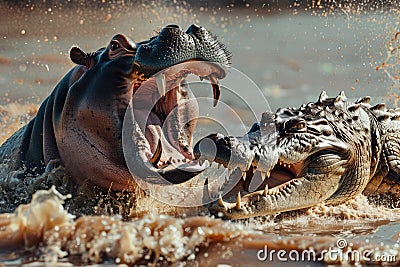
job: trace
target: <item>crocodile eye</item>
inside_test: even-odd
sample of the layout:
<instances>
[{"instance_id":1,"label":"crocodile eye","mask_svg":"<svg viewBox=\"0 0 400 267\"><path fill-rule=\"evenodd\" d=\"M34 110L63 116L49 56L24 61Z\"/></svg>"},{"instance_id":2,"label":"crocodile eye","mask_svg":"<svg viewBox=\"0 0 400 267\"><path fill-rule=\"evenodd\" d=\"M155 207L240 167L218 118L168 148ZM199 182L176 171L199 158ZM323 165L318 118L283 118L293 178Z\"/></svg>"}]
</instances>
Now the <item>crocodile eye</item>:
<instances>
[{"instance_id":1,"label":"crocodile eye","mask_svg":"<svg viewBox=\"0 0 400 267\"><path fill-rule=\"evenodd\" d=\"M322 133L324 136L329 136L333 133L332 130L328 129L324 129L323 128Z\"/></svg>"},{"instance_id":2,"label":"crocodile eye","mask_svg":"<svg viewBox=\"0 0 400 267\"><path fill-rule=\"evenodd\" d=\"M304 122L300 122L295 125L296 130L302 130L306 128L306 123Z\"/></svg>"},{"instance_id":3,"label":"crocodile eye","mask_svg":"<svg viewBox=\"0 0 400 267\"><path fill-rule=\"evenodd\" d=\"M307 127L307 125L305 121L296 121L298 122L293 122L292 126L290 127L290 131L297 132L302 132L306 131Z\"/></svg>"},{"instance_id":4,"label":"crocodile eye","mask_svg":"<svg viewBox=\"0 0 400 267\"><path fill-rule=\"evenodd\" d=\"M284 123L284 127L286 128L286 131L295 133L298 132L303 132L307 131L307 122L301 119L294 118L296 119L292 119Z\"/></svg>"},{"instance_id":5,"label":"crocodile eye","mask_svg":"<svg viewBox=\"0 0 400 267\"><path fill-rule=\"evenodd\" d=\"M120 48L121 47L118 41L113 40L110 44L110 50L113 51L114 51Z\"/></svg>"}]
</instances>

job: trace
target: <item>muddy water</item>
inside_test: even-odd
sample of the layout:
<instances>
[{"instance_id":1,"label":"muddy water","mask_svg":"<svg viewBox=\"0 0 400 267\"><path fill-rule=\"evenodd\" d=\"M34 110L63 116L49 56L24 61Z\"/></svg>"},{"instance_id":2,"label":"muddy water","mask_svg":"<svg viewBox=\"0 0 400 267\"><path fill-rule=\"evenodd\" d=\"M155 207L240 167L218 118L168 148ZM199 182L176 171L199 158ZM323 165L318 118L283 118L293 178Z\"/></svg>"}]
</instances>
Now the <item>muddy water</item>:
<instances>
[{"instance_id":1,"label":"muddy water","mask_svg":"<svg viewBox=\"0 0 400 267\"><path fill-rule=\"evenodd\" d=\"M207 27L220 36L233 52L233 66L250 77L265 95L273 111L280 106L295 106L316 99L321 89L333 96L343 89L350 99L370 94L377 101L383 101L397 107L399 83L395 76L399 74L398 54L389 52L400 44L394 38L399 29L399 12L394 10L362 12L357 9L341 8L328 13L318 9L278 12L269 12L267 6L261 4L240 8L224 7L215 9L204 7L191 8L185 4L167 6L156 4L123 4L115 2L105 2L91 9L88 4L39 6L31 4L25 7L1 5L0 88L1 142L35 115L39 103L46 97L60 78L73 66L67 58L68 49L75 44L90 52L106 44L115 33L125 33L137 41L147 38L167 23L177 23L185 27L194 22ZM13 266L25 263L29 266L40 266L41 262L63 266L94 263L106 265L131 264L153 264L157 258L163 265L188 266L214 266L226 264L233 266L321 265L321 262L337 264L353 261L344 257L321 257L318 262L288 262L273 254L273 260L263 260L265 246L271 250L317 251L341 249L339 254L349 248L359 251L372 251L374 255L395 256L388 261L399 260L400 211L370 203L362 196L348 203L335 207L319 206L303 211L238 222L226 222L204 216L187 218L181 214L195 215L208 212L200 208L191 210L173 209L149 199L134 200L134 205L124 198L118 200L140 208L134 211L109 208L112 202L86 202L88 207L82 211L78 209L82 202L65 199L67 211L62 207L63 197L51 191L37 196L30 206L22 206L14 213L0 215L0 265ZM63 180L65 170L50 166L46 174L35 179L41 181L37 189L49 187L47 181ZM17 203L27 203L33 187L28 183L18 196L8 196ZM245 110L233 95L225 94L221 98L239 111ZM91 213L98 217L83 216L75 220L70 213ZM99 217L111 213L123 213L125 220L112 216ZM22 245L21 250L10 252L11 244ZM241 95L246 93L246 88L233 88ZM63 183L57 187L63 193L68 193ZM207 133L211 129L199 129L200 135ZM16 174L0 172L2 176L11 177ZM254 120L245 121L249 126ZM234 134L243 134L238 130Z\"/></svg>"}]
</instances>

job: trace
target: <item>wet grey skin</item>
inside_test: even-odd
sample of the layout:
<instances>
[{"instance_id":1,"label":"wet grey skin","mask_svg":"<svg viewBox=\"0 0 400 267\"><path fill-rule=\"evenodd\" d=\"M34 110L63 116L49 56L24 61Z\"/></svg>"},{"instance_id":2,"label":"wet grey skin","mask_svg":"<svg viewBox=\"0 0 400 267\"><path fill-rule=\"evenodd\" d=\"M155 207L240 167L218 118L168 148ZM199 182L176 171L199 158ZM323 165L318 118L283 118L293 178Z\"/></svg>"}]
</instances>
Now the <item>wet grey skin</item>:
<instances>
[{"instance_id":1,"label":"wet grey skin","mask_svg":"<svg viewBox=\"0 0 400 267\"><path fill-rule=\"evenodd\" d=\"M12 170L26 168L28 172L42 173L47 163L54 159L59 159L75 182L79 184L88 181L105 189L122 190L135 190L135 182L134 177L144 173L133 168L129 172L124 156L122 139L124 118L128 105L133 98L137 98L135 110L137 114L129 124L140 125L141 139L131 143L130 149L135 152L129 160L139 170L149 166L149 174L158 173L173 183L184 182L203 170L194 159L191 146L193 132L196 126L197 104L185 79L189 73L208 79L211 83L216 105L220 93L218 80L225 77L231 56L226 47L213 35L203 27L192 25L185 31L176 25L168 25L155 36L148 40L136 43L123 34L116 34L106 47L88 54L77 47L71 47L70 58L77 65L64 76L41 105L35 118L9 138L0 148L0 160ZM160 140L167 132L174 132L165 137L169 144L169 149L175 150L177 159L165 158ZM164 124L170 112L174 112L175 121ZM172 160L183 166L179 169L169 165ZM149 117L143 117L142 111L150 109ZM189 122L180 118L195 118Z\"/></svg>"},{"instance_id":2,"label":"wet grey skin","mask_svg":"<svg viewBox=\"0 0 400 267\"><path fill-rule=\"evenodd\" d=\"M252 129L243 137L224 136L220 134L212 134L199 141L194 148L195 157L202 161L206 160L218 163L231 170L238 168L244 175L234 188L210 206L210 210L214 213L230 219L239 219L272 214L287 211L300 209L323 203L335 205L346 201L360 194L371 195L391 195L397 198L400 194L400 109L388 109L384 104L370 105L370 97L364 97L354 103L347 100L343 92L334 98L329 98L326 93L322 92L317 102L302 105L298 108L279 108L275 114L268 112L264 113L260 122L253 125ZM249 186L255 177L260 177L260 186L250 193Z\"/></svg>"}]
</instances>

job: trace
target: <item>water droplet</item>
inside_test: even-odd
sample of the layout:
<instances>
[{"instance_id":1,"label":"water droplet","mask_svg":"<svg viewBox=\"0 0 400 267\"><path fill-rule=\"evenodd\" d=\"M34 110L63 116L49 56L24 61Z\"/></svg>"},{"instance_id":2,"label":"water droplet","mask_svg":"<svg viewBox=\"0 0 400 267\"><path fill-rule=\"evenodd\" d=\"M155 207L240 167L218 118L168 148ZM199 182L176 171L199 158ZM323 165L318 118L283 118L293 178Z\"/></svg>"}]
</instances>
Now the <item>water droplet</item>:
<instances>
[{"instance_id":1,"label":"water droplet","mask_svg":"<svg viewBox=\"0 0 400 267\"><path fill-rule=\"evenodd\" d=\"M25 72L27 68L28 67L24 64L22 64L19 66L19 70L22 72Z\"/></svg>"}]
</instances>

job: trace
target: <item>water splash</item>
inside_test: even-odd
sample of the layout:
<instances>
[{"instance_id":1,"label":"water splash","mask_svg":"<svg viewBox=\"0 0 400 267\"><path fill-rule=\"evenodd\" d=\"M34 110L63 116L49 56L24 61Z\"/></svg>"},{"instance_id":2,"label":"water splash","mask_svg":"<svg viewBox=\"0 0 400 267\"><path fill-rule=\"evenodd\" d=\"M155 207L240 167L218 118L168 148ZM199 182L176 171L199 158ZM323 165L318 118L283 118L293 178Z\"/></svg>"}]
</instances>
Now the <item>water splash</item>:
<instances>
[{"instance_id":1,"label":"water splash","mask_svg":"<svg viewBox=\"0 0 400 267\"><path fill-rule=\"evenodd\" d=\"M39 190L34 195L30 204L19 206L13 214L0 214L0 248L5 249L25 248L25 251L35 247L40 253L38 260L55 265L61 258L72 259L78 257L79 261L87 263L146 264L159 265L179 262L204 266L210 266L209 262L226 262L233 264L239 260L234 257L235 253L244 253L248 256L254 256L253 263L259 261L260 252L266 246L270 249L301 252L305 250L313 250L317 258L325 263L338 264L338 260L324 255L323 250L336 249L342 258L350 251L370 251L375 255L389 254L398 257L400 248L392 245L375 244L363 241L350 241L340 239L340 245L337 238L325 236L294 236L281 238L265 233L244 225L207 217L176 218L165 215L148 215L129 221L122 221L121 217L99 216L83 216L76 220L63 207L63 203L68 197L62 195L53 187L48 190ZM347 258L348 263L358 263L354 258ZM320 210L323 206L313 209ZM396 236L394 242L400 237ZM359 263L364 261L359 259Z\"/></svg>"}]
</instances>

